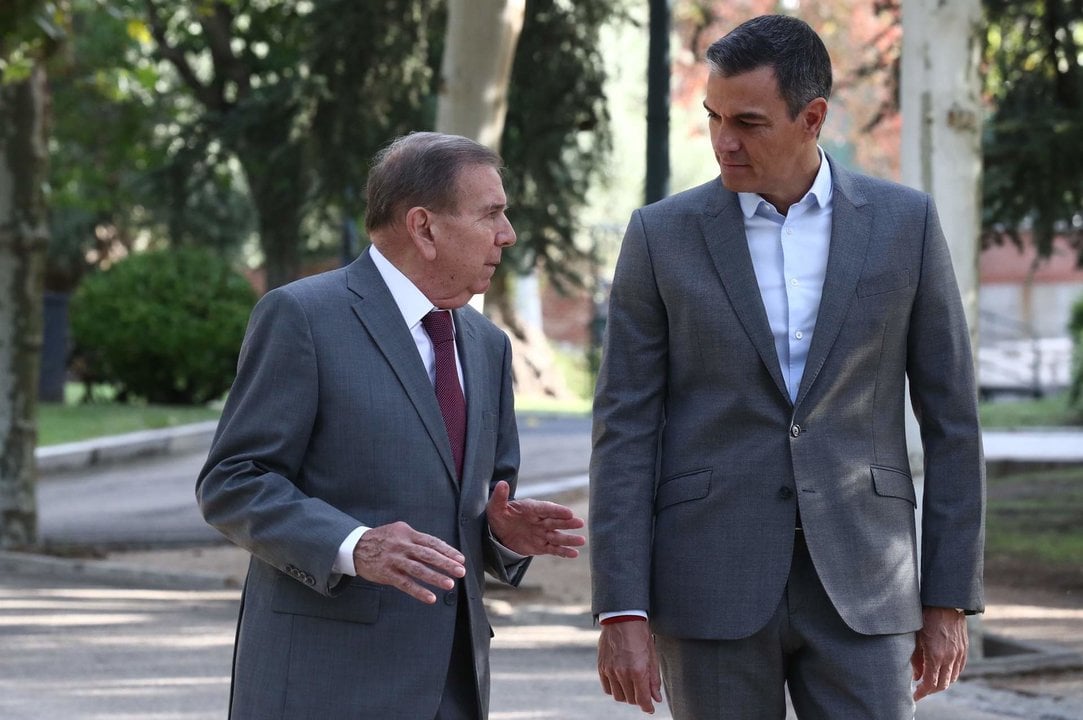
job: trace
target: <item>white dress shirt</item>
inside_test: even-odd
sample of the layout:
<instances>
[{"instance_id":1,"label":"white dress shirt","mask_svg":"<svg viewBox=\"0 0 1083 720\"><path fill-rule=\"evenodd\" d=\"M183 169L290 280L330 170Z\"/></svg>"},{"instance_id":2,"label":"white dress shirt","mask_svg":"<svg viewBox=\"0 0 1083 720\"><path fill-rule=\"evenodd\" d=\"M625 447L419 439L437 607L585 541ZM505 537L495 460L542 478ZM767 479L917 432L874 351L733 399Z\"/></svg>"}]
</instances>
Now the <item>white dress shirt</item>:
<instances>
[{"instance_id":1,"label":"white dress shirt","mask_svg":"<svg viewBox=\"0 0 1083 720\"><path fill-rule=\"evenodd\" d=\"M744 217L747 241L761 295L769 322L783 378L792 402L796 401L816 323L826 271L831 232L833 199L830 167L821 149L819 170L809 191L782 216L769 201L754 193L737 193Z\"/></svg>"}]
</instances>

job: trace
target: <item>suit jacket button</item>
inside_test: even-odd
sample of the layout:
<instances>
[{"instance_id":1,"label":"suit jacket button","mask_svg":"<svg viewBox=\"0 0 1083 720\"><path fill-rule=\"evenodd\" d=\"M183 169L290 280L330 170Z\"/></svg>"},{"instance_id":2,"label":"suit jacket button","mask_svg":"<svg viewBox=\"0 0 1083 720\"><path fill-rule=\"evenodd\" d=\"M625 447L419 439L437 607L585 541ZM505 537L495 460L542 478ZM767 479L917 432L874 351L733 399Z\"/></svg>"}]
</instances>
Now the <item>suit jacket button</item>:
<instances>
[{"instance_id":1,"label":"suit jacket button","mask_svg":"<svg viewBox=\"0 0 1083 720\"><path fill-rule=\"evenodd\" d=\"M457 598L457 590L450 590L445 593L444 598L444 603L449 606L455 605Z\"/></svg>"},{"instance_id":2,"label":"suit jacket button","mask_svg":"<svg viewBox=\"0 0 1083 720\"><path fill-rule=\"evenodd\" d=\"M783 500L787 500L791 499L794 495L794 491L787 486L782 486L778 491L778 497Z\"/></svg>"},{"instance_id":3,"label":"suit jacket button","mask_svg":"<svg viewBox=\"0 0 1083 720\"><path fill-rule=\"evenodd\" d=\"M791 435L796 438L801 434L802 430L800 426L796 424L791 426L790 431Z\"/></svg>"}]
</instances>

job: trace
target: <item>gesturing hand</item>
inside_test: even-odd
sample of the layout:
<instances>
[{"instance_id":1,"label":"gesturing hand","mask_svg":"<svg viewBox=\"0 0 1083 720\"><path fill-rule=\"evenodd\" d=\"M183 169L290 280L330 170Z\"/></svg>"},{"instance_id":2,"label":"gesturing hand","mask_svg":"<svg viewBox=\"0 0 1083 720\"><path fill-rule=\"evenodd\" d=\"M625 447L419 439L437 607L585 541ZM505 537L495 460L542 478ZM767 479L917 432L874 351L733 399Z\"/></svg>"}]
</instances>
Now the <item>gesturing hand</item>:
<instances>
[{"instance_id":1,"label":"gesturing hand","mask_svg":"<svg viewBox=\"0 0 1083 720\"><path fill-rule=\"evenodd\" d=\"M915 702L928 695L945 690L956 681L966 664L968 648L968 640L966 619L964 614L952 608L924 607L923 612L923 627L916 635L916 646L911 660L914 680L920 680L914 692Z\"/></svg>"},{"instance_id":2,"label":"gesturing hand","mask_svg":"<svg viewBox=\"0 0 1083 720\"><path fill-rule=\"evenodd\" d=\"M585 524L581 518L576 517L571 509L555 503L530 499L510 500L510 487L506 481L499 481L494 489L486 508L488 524L494 536L507 548L521 555L553 555L566 558L576 558L579 552L573 548L586 544L583 536L566 533L561 531L582 528Z\"/></svg>"},{"instance_id":3,"label":"gesturing hand","mask_svg":"<svg viewBox=\"0 0 1083 720\"><path fill-rule=\"evenodd\" d=\"M424 603L431 604L436 602L435 594L418 583L423 583L446 590L454 589L455 579L465 577L465 557L457 550L438 538L416 531L403 521L368 529L353 551L354 567L358 576L375 583L389 585Z\"/></svg>"}]
</instances>

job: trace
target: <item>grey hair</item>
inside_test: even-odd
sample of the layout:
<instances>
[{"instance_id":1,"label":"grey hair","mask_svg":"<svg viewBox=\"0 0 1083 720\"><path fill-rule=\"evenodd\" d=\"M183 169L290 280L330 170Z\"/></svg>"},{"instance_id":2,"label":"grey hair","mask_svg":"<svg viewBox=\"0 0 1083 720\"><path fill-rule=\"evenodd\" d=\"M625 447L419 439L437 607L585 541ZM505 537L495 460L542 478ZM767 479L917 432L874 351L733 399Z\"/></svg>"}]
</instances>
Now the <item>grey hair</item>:
<instances>
[{"instance_id":1,"label":"grey hair","mask_svg":"<svg viewBox=\"0 0 1083 720\"><path fill-rule=\"evenodd\" d=\"M446 211L456 206L456 184L460 171L467 166L485 165L500 170L502 165L501 157L489 148L465 137L432 132L413 132L394 140L374 157L366 187L367 210L365 220L365 227L368 233L393 224L403 212L413 207L423 207L436 211Z\"/></svg>"}]
</instances>

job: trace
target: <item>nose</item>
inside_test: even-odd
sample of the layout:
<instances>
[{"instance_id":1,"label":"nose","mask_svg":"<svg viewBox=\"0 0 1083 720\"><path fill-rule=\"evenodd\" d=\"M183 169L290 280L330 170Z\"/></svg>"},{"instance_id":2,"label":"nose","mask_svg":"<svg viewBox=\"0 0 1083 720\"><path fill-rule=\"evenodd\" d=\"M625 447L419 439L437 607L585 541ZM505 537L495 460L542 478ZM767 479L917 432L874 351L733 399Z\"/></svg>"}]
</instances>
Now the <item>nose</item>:
<instances>
[{"instance_id":1,"label":"nose","mask_svg":"<svg viewBox=\"0 0 1083 720\"><path fill-rule=\"evenodd\" d=\"M719 126L713 134L712 141L716 153L730 153L737 152L740 148L740 144L733 133L729 132L725 127Z\"/></svg>"},{"instance_id":2,"label":"nose","mask_svg":"<svg viewBox=\"0 0 1083 720\"><path fill-rule=\"evenodd\" d=\"M497 234L496 245L499 247L508 247L515 244L517 240L517 237L514 229L510 221L505 215L504 221L505 227L498 231Z\"/></svg>"}]
</instances>

